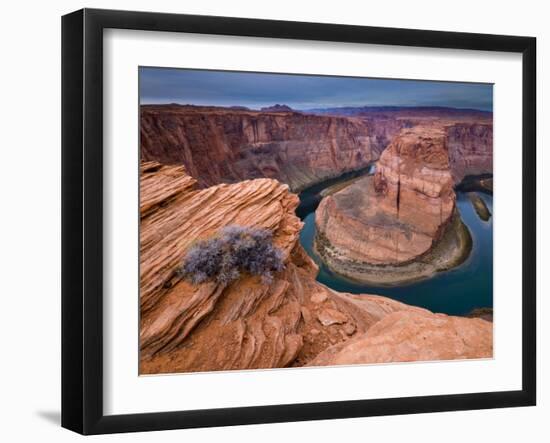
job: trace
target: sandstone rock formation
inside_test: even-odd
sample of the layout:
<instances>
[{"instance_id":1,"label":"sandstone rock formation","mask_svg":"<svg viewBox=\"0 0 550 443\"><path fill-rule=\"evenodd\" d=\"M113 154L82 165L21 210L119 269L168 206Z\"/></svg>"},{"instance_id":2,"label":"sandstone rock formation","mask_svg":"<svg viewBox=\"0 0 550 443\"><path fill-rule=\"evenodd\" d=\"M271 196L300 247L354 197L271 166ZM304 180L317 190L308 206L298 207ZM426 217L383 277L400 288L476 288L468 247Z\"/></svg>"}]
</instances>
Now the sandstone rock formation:
<instances>
[{"instance_id":1,"label":"sandstone rock formation","mask_svg":"<svg viewBox=\"0 0 550 443\"><path fill-rule=\"evenodd\" d=\"M471 237L456 212L454 186L467 175L492 173L492 122L485 120L465 120L458 122L450 120L426 120L400 132L383 152L376 165L377 170L374 177L366 177L323 199L316 213L316 248L326 263L337 272L355 279L372 283L394 283L417 279L457 265L466 258L471 242Z\"/></svg>"},{"instance_id":2,"label":"sandstone rock formation","mask_svg":"<svg viewBox=\"0 0 550 443\"><path fill-rule=\"evenodd\" d=\"M407 123L394 120L371 121L354 118L305 114L289 111L280 106L276 110L254 111L240 109L169 105L143 105L141 109L141 158L146 161L153 160L165 164L184 165L190 174L197 179L199 186L204 187L222 183L231 183L254 178L274 178L288 185L295 191L327 178L339 175L343 172L363 168L376 159L392 138Z\"/></svg>"},{"instance_id":3,"label":"sandstone rock formation","mask_svg":"<svg viewBox=\"0 0 550 443\"><path fill-rule=\"evenodd\" d=\"M486 122L484 123L457 123L446 128L446 143L449 155L451 169L455 183L459 183L466 175L478 175L486 173L492 173L493 169L493 129L492 122Z\"/></svg>"},{"instance_id":4,"label":"sandstone rock formation","mask_svg":"<svg viewBox=\"0 0 550 443\"><path fill-rule=\"evenodd\" d=\"M254 178L274 178L288 185L295 191L347 171L361 169L377 158L402 129L437 122L445 128L451 169L456 184L466 175L492 172L492 114L478 111L446 108L341 108L334 110L317 110L313 113L296 112L285 105L277 105L254 111L241 106L223 107L167 105L141 105L141 159L145 161L157 161L164 164L184 165L201 187L222 183L231 183Z\"/></svg>"},{"instance_id":5,"label":"sandstone rock formation","mask_svg":"<svg viewBox=\"0 0 550 443\"><path fill-rule=\"evenodd\" d=\"M307 365L314 366L346 365L355 364L462 359L491 357L493 348L492 337L492 323L484 320L449 316L416 310L395 312L386 316L367 331L346 342L335 345L322 352Z\"/></svg>"},{"instance_id":6,"label":"sandstone rock formation","mask_svg":"<svg viewBox=\"0 0 550 443\"><path fill-rule=\"evenodd\" d=\"M317 267L305 253L298 241L301 223L294 213L298 198L288 191L288 187L270 179L249 180L234 184L222 184L204 189L199 188L182 166L166 166L151 161L141 165L140 297L140 374L296 366L306 365L332 346L348 342L369 332L382 320L402 311L408 313L411 321L437 322L440 317L421 309L378 296L339 294L316 282ZM221 228L230 224L265 228L273 231L273 241L285 254L285 269L276 275L271 283L263 282L260 277L247 276L228 286L211 283L193 285L181 279L178 270L186 250L194 241L212 236ZM453 354L443 348L448 345L432 340L433 350L419 355L430 358L459 358L464 355L491 357L492 349L484 344L493 341L491 328L476 328L477 338L464 344L464 350ZM393 361L409 356L398 342L379 344L385 348L394 346ZM466 334L471 326L484 320L466 319L466 323L456 322L451 330ZM370 342L361 362L369 362L382 351Z\"/></svg>"},{"instance_id":7,"label":"sandstone rock formation","mask_svg":"<svg viewBox=\"0 0 550 443\"><path fill-rule=\"evenodd\" d=\"M401 132L384 152L377 163L375 177L366 177L353 183L346 188L323 199L316 213L317 238L316 247L327 263L336 271L355 278L373 281L390 282L418 278L418 275L410 274L403 269L396 269L395 275L391 275L392 268L372 268L381 265L403 265L411 262L429 252L436 243L442 239L455 214L455 196L447 152L445 146L445 132L443 128L418 126ZM423 273L435 271L431 269L417 269ZM361 275L362 264L366 275Z\"/></svg>"}]
</instances>

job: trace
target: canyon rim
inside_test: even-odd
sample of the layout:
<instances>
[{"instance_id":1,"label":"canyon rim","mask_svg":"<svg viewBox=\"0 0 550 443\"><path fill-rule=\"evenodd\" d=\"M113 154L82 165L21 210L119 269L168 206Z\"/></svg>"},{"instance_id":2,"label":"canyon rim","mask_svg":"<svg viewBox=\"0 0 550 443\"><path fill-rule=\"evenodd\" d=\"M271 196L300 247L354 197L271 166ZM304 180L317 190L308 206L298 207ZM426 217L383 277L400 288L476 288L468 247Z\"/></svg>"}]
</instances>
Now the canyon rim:
<instances>
[{"instance_id":1,"label":"canyon rim","mask_svg":"<svg viewBox=\"0 0 550 443\"><path fill-rule=\"evenodd\" d=\"M144 67L140 68L140 280L139 311L140 374L153 374L489 358L493 357L492 226L494 217L492 84L256 73Z\"/></svg>"}]
</instances>

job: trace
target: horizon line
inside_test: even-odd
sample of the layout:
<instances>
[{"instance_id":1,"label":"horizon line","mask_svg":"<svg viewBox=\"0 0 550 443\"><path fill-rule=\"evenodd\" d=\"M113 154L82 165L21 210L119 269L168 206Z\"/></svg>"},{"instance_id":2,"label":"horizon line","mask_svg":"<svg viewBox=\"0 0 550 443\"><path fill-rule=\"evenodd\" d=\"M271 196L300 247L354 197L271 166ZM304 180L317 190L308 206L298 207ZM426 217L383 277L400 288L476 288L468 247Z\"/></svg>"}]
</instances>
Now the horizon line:
<instances>
[{"instance_id":1,"label":"horizon line","mask_svg":"<svg viewBox=\"0 0 550 443\"><path fill-rule=\"evenodd\" d=\"M241 108L252 111L262 111L263 108L268 108L278 106L286 106L293 111L305 112L309 111L326 110L351 109L370 108L390 109L392 108L411 109L450 109L464 111L472 111L488 113L493 113L492 108L491 110L469 107L444 106L440 105L338 105L320 106L303 108L294 107L281 103L272 103L274 104L258 107L254 107L243 105L197 104L191 103L183 103L171 101L161 102L153 102L141 103L140 101L139 106L182 106L206 108L212 107L230 109Z\"/></svg>"}]
</instances>

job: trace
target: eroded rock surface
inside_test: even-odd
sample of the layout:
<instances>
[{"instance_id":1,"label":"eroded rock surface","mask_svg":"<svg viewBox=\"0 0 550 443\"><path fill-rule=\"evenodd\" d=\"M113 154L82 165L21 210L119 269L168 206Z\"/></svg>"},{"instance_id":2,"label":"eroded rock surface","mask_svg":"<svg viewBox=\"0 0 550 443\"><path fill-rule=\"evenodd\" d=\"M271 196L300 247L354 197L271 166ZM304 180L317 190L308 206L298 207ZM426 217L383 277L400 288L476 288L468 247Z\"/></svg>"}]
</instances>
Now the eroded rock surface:
<instances>
[{"instance_id":1,"label":"eroded rock surface","mask_svg":"<svg viewBox=\"0 0 550 443\"><path fill-rule=\"evenodd\" d=\"M493 169L493 127L492 122L485 122L483 123L457 123L446 128L446 142L450 160L451 169L455 183L459 183L466 175L478 175L486 173L492 173Z\"/></svg>"},{"instance_id":2,"label":"eroded rock surface","mask_svg":"<svg viewBox=\"0 0 550 443\"><path fill-rule=\"evenodd\" d=\"M266 108L260 112L245 109L170 105L143 105L141 109L141 158L168 164L184 165L201 187L224 183L231 183L253 178L273 178L287 184L295 191L327 178L337 176L346 171L361 169L377 158L393 137L407 122L393 119L369 120L339 116L324 116L295 112L285 106Z\"/></svg>"},{"instance_id":3,"label":"eroded rock surface","mask_svg":"<svg viewBox=\"0 0 550 443\"><path fill-rule=\"evenodd\" d=\"M406 131L396 138L384 152L377 163L375 176L358 180L346 188L323 199L316 213L316 224L319 234L326 243L327 253L338 254L348 260L378 265L406 263L427 252L435 241L439 239L445 226L450 220L455 208L455 194L453 190L453 181L444 144L445 134L443 130L430 128L415 128Z\"/></svg>"},{"instance_id":4,"label":"eroded rock surface","mask_svg":"<svg viewBox=\"0 0 550 443\"><path fill-rule=\"evenodd\" d=\"M365 177L323 199L316 212L316 248L326 263L337 272L355 279L375 283L396 283L430 276L437 272L460 264L468 256L472 238L457 213L455 192L456 174L462 176L464 172L483 171L491 167L485 154L491 151L486 145L492 137L492 130L487 130L485 125L474 123L443 123L428 122L401 131L377 160L375 177ZM453 168L459 164L451 158L470 152L457 172ZM453 146L449 145L449 134L453 134ZM481 139L480 146L472 140L476 137ZM462 143L459 155L457 146Z\"/></svg>"},{"instance_id":5,"label":"eroded rock surface","mask_svg":"<svg viewBox=\"0 0 550 443\"><path fill-rule=\"evenodd\" d=\"M146 162L141 167L140 326L140 374L302 366L311 362L324 351L363 335L391 314L403 311L411 314L410 320L416 321L412 313L420 313L428 319L440 318L427 311L379 296L340 294L316 282L317 267L305 253L298 241L301 223L294 213L298 198L288 191L288 187L270 179L250 180L231 185L223 184L204 189L199 188L183 167L161 165L153 162ZM285 253L285 267L268 285L258 277L246 276L227 286L211 283L193 285L181 279L178 269L187 249L195 240L209 237L225 226L234 224L266 228L272 231L274 244ZM491 330L480 329L477 341L464 345L469 349L478 349L478 342L492 341ZM371 362L370 353L380 353L370 344L362 362ZM452 353L440 351L442 358L455 358ZM398 343L393 343L396 355L403 352ZM478 322L483 320L467 318L466 322ZM483 356L491 356L484 347Z\"/></svg>"},{"instance_id":6,"label":"eroded rock surface","mask_svg":"<svg viewBox=\"0 0 550 443\"><path fill-rule=\"evenodd\" d=\"M492 357L493 350L492 333L492 323L485 320L450 316L442 314L434 314L417 310L396 312L386 316L364 333L347 342L334 345L318 355L309 365L314 366L346 365L355 364L440 360L483 358Z\"/></svg>"}]
</instances>

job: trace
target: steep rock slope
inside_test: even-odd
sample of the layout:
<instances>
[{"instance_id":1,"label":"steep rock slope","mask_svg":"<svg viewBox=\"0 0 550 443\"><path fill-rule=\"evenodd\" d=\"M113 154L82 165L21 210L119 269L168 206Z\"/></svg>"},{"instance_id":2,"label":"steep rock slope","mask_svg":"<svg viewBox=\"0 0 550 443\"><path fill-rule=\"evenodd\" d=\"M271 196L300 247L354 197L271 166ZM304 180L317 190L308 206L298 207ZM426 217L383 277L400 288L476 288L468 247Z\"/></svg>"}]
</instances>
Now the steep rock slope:
<instances>
[{"instance_id":1,"label":"steep rock slope","mask_svg":"<svg viewBox=\"0 0 550 443\"><path fill-rule=\"evenodd\" d=\"M452 187L453 183L444 142L444 132L439 129L417 127L401 133L383 153L378 162L375 177L367 177L324 199L316 212L317 230L335 252L340 251L350 259L373 264L397 264L410 261L426 252L441 235L444 226L450 221L455 207L455 195Z\"/></svg>"},{"instance_id":2,"label":"steep rock slope","mask_svg":"<svg viewBox=\"0 0 550 443\"><path fill-rule=\"evenodd\" d=\"M344 117L306 114L280 109L273 111L253 111L241 109L168 105L146 105L141 107L141 160L152 160L167 164L183 164L192 176L196 178L202 187L223 183L230 183L255 178L274 178L289 185L295 191L329 177L337 176L343 172L362 168L377 158L392 137L406 123L393 120L376 122Z\"/></svg>"},{"instance_id":3,"label":"steep rock slope","mask_svg":"<svg viewBox=\"0 0 550 443\"><path fill-rule=\"evenodd\" d=\"M347 171L361 169L378 157L400 131L417 125L436 124L447 129L446 140L449 151L451 169L456 184L467 174L492 173L492 114L465 110L447 110L424 108L398 109L392 112L370 112L347 115L328 114L324 115L296 112L286 106L278 105L255 111L241 107L206 107L187 105L143 105L140 112L141 158L145 161L156 161L166 164L184 165L201 187L222 183L231 183L254 178L274 178L288 185L295 191Z\"/></svg>"},{"instance_id":4,"label":"steep rock slope","mask_svg":"<svg viewBox=\"0 0 550 443\"><path fill-rule=\"evenodd\" d=\"M140 374L297 366L308 364L318 355L332 346L344 343L369 331L371 327L390 314L401 311L422 313L431 318L435 314L382 297L367 295L356 296L334 292L315 281L317 268L298 243L301 221L293 214L299 199L288 191L288 187L270 179L250 180L231 185L223 184L201 190L183 167L161 165L153 161L141 165L140 296ZM210 283L194 285L182 280L177 271L186 250L195 240L209 237L229 224L267 228L272 231L274 244L284 252L286 266L269 285L257 277L247 276L227 286ZM398 348L391 361L400 361ZM490 332L482 331L484 341Z\"/></svg>"},{"instance_id":5,"label":"steep rock slope","mask_svg":"<svg viewBox=\"0 0 550 443\"><path fill-rule=\"evenodd\" d=\"M454 186L468 174L484 174L492 172L492 123L488 121L445 121L427 120L407 129L402 129L382 154L376 165L377 170L374 177L366 177L322 200L316 213L316 249L328 265L335 271L361 281L376 283L397 283L430 276L440 270L448 269L462 263L471 249L471 238L467 229L462 223L455 208Z\"/></svg>"},{"instance_id":6,"label":"steep rock slope","mask_svg":"<svg viewBox=\"0 0 550 443\"><path fill-rule=\"evenodd\" d=\"M481 123L457 123L446 128L446 143L449 155L450 165L455 183L459 183L466 175L476 175L493 172L493 129L492 122Z\"/></svg>"}]
</instances>

